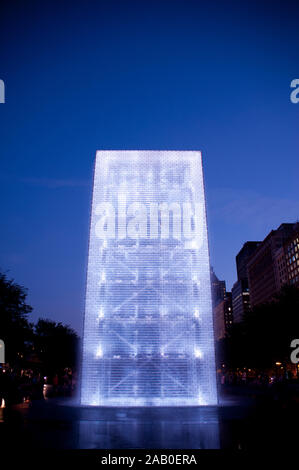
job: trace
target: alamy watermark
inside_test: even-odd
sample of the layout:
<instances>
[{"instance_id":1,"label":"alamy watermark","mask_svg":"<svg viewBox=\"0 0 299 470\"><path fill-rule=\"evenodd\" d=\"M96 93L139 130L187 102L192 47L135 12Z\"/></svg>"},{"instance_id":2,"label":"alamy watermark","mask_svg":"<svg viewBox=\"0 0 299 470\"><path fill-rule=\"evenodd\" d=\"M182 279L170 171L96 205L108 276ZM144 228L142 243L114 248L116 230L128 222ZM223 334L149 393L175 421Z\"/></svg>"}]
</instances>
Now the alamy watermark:
<instances>
[{"instance_id":1,"label":"alamy watermark","mask_svg":"<svg viewBox=\"0 0 299 470\"><path fill-rule=\"evenodd\" d=\"M293 364L298 364L299 362L299 339L292 339L290 347L294 349L291 354L290 359Z\"/></svg>"},{"instance_id":2,"label":"alamy watermark","mask_svg":"<svg viewBox=\"0 0 299 470\"><path fill-rule=\"evenodd\" d=\"M5 86L4 81L0 79L0 104L3 103L1 104L5 103Z\"/></svg>"},{"instance_id":3,"label":"alamy watermark","mask_svg":"<svg viewBox=\"0 0 299 470\"><path fill-rule=\"evenodd\" d=\"M3 363L5 363L5 346L4 341L0 339L0 364ZM1 402L0 404L1 406Z\"/></svg>"},{"instance_id":4,"label":"alamy watermark","mask_svg":"<svg viewBox=\"0 0 299 470\"><path fill-rule=\"evenodd\" d=\"M290 96L290 99L293 104L295 104L299 103L299 79L293 79L291 82L290 87L295 89L291 92Z\"/></svg>"},{"instance_id":5,"label":"alamy watermark","mask_svg":"<svg viewBox=\"0 0 299 470\"><path fill-rule=\"evenodd\" d=\"M136 202L132 203L127 206L125 196L119 196L117 209L111 202L104 202L97 205L95 209L95 215L99 217L95 225L95 234L97 238L105 240L110 239L123 239L127 238L136 239L167 239L171 238L184 241L186 248L199 248L202 244L204 236L204 223L205 217L204 204L199 203L192 204L187 202L181 204L177 202L167 203L145 203Z\"/></svg>"}]
</instances>

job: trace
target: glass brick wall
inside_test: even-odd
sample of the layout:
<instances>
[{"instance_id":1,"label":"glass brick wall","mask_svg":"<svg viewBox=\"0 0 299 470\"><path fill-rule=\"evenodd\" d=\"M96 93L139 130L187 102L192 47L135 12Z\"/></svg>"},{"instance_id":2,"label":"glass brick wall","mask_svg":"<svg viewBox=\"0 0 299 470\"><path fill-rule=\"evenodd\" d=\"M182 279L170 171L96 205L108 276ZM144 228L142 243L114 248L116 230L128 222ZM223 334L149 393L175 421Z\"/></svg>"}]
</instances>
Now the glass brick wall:
<instances>
[{"instance_id":1,"label":"glass brick wall","mask_svg":"<svg viewBox=\"0 0 299 470\"><path fill-rule=\"evenodd\" d=\"M95 164L89 248L84 329L81 395L81 403L87 405L140 406L213 405L217 403L210 275L201 153L192 151L97 151Z\"/></svg>"}]
</instances>

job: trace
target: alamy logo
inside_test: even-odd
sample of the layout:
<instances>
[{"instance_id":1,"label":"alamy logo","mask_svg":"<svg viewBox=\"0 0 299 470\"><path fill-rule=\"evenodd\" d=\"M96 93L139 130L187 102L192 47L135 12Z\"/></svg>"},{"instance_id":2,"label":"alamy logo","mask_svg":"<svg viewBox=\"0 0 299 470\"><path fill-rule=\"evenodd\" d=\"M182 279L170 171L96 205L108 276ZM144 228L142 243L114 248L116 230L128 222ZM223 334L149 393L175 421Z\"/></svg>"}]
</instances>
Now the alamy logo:
<instances>
[{"instance_id":1,"label":"alamy logo","mask_svg":"<svg viewBox=\"0 0 299 470\"><path fill-rule=\"evenodd\" d=\"M290 99L293 104L295 104L299 103L299 79L293 79L290 85L291 88L294 88L290 95Z\"/></svg>"},{"instance_id":2,"label":"alamy logo","mask_svg":"<svg viewBox=\"0 0 299 470\"><path fill-rule=\"evenodd\" d=\"M98 204L95 209L95 215L99 218L95 225L95 234L97 238L105 240L110 239L123 239L127 238L136 239L167 239L171 238L185 241L185 248L199 248L203 240L203 221L205 220L204 209L204 205L199 203L195 203L193 209L191 203L186 202L182 204L176 202L168 203L145 203L135 202L127 206L125 197L119 197L117 210L112 203L106 202Z\"/></svg>"},{"instance_id":3,"label":"alamy logo","mask_svg":"<svg viewBox=\"0 0 299 470\"><path fill-rule=\"evenodd\" d=\"M0 103L5 103L5 86L4 81L0 79Z\"/></svg>"},{"instance_id":4,"label":"alamy logo","mask_svg":"<svg viewBox=\"0 0 299 470\"><path fill-rule=\"evenodd\" d=\"M5 363L5 345L3 340L0 340L0 363Z\"/></svg>"},{"instance_id":5,"label":"alamy logo","mask_svg":"<svg viewBox=\"0 0 299 470\"><path fill-rule=\"evenodd\" d=\"M296 339L292 340L290 347L294 349L291 354L290 359L293 364L298 364L299 362L299 339Z\"/></svg>"}]
</instances>

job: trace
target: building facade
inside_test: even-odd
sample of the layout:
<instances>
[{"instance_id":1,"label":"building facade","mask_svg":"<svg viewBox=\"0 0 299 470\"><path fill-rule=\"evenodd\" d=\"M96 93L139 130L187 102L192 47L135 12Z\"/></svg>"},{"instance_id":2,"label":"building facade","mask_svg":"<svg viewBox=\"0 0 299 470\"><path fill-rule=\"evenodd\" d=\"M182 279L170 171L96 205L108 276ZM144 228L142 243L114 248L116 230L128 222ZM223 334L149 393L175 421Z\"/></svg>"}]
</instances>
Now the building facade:
<instances>
[{"instance_id":1,"label":"building facade","mask_svg":"<svg viewBox=\"0 0 299 470\"><path fill-rule=\"evenodd\" d=\"M223 280L219 280L215 273L213 269L213 267L211 267L211 278L212 298L213 306L215 306L220 302L225 300L226 294L226 282Z\"/></svg>"},{"instance_id":2,"label":"building facade","mask_svg":"<svg viewBox=\"0 0 299 470\"><path fill-rule=\"evenodd\" d=\"M230 292L226 292L225 299L220 301L217 305L215 305L213 309L214 317L214 332L215 340L219 340L222 339L229 334L231 328L233 323L232 293Z\"/></svg>"},{"instance_id":3,"label":"building facade","mask_svg":"<svg viewBox=\"0 0 299 470\"><path fill-rule=\"evenodd\" d=\"M249 285L251 307L273 300L276 294L280 291L281 287L285 282L289 283L294 278L296 283L296 275L298 276L296 253L295 249L297 242L292 237L296 230L296 223L284 223L279 226L277 230L272 230L260 245L248 261L247 266Z\"/></svg>"},{"instance_id":4,"label":"building facade","mask_svg":"<svg viewBox=\"0 0 299 470\"><path fill-rule=\"evenodd\" d=\"M277 269L280 286L284 284L295 285L293 286L299 287L299 223L296 223L292 234L289 238L284 244L283 248L282 253L283 258L277 259Z\"/></svg>"},{"instance_id":5,"label":"building facade","mask_svg":"<svg viewBox=\"0 0 299 470\"><path fill-rule=\"evenodd\" d=\"M242 248L236 257L236 261L237 275L238 279L233 286L232 291L232 300L233 314L234 322L237 323L241 321L246 313L250 310L250 293L249 289L248 276L247 265L250 258L260 245L262 243L258 241L249 241L244 244Z\"/></svg>"},{"instance_id":6,"label":"building facade","mask_svg":"<svg viewBox=\"0 0 299 470\"><path fill-rule=\"evenodd\" d=\"M226 282L223 280L219 280L214 271L211 267L211 280L212 290L213 308L214 330L214 335L216 340L219 340L225 337L229 332L233 322L232 294L226 290Z\"/></svg>"},{"instance_id":7,"label":"building facade","mask_svg":"<svg viewBox=\"0 0 299 470\"><path fill-rule=\"evenodd\" d=\"M243 279L236 281L232 288L232 297L233 315L233 319L235 323L239 323L243 320L244 316L250 309L250 296L248 283L248 279Z\"/></svg>"}]
</instances>

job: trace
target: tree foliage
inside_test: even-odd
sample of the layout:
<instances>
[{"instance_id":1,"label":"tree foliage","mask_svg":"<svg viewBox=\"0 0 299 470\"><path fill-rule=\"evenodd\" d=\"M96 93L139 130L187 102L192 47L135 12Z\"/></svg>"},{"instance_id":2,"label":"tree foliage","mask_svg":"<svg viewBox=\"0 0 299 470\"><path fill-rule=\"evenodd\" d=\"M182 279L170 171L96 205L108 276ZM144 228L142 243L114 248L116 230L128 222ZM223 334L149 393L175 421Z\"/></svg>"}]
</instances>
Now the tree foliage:
<instances>
[{"instance_id":1,"label":"tree foliage","mask_svg":"<svg viewBox=\"0 0 299 470\"><path fill-rule=\"evenodd\" d=\"M28 320L28 314L32 311L32 307L26 302L27 290L22 286L7 278L5 274L0 273L0 338L4 340L6 348L6 360L9 362L15 362L18 358L22 358L26 353L29 345L32 340L33 331L32 326Z\"/></svg>"},{"instance_id":2,"label":"tree foliage","mask_svg":"<svg viewBox=\"0 0 299 470\"><path fill-rule=\"evenodd\" d=\"M68 326L46 319L39 319L34 329L35 334L34 339L35 349L42 362L47 373L53 373L59 369L63 369L67 367L75 367L76 365L78 346L78 337L75 331Z\"/></svg>"},{"instance_id":3,"label":"tree foliage","mask_svg":"<svg viewBox=\"0 0 299 470\"><path fill-rule=\"evenodd\" d=\"M5 274L0 273L0 338L4 340L6 361L12 366L26 366L33 356L45 373L50 374L66 367L74 367L76 363L79 339L75 331L68 326L49 320L39 319L36 325L28 321L28 314L32 312L32 307L26 302L27 294L27 290L22 286L7 278Z\"/></svg>"},{"instance_id":4,"label":"tree foliage","mask_svg":"<svg viewBox=\"0 0 299 470\"><path fill-rule=\"evenodd\" d=\"M234 325L231 331L230 336L221 341L218 345L218 356L231 367L271 368L278 362L286 363L290 361L290 355L291 351L290 346L292 340L299 337L299 289L292 286L285 286L273 301L268 303L257 306L247 313L242 322Z\"/></svg>"}]
</instances>

